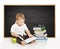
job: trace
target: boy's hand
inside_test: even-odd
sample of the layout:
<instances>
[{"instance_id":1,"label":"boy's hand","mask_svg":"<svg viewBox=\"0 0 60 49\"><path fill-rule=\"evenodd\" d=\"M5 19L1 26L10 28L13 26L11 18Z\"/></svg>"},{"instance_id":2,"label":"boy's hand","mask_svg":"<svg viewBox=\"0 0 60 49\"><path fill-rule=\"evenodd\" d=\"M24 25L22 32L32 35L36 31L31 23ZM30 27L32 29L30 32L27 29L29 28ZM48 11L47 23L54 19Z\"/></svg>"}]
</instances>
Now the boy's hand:
<instances>
[{"instance_id":1,"label":"boy's hand","mask_svg":"<svg viewBox=\"0 0 60 49\"><path fill-rule=\"evenodd\" d=\"M31 33L29 36L30 38L33 37L34 37Z\"/></svg>"},{"instance_id":2,"label":"boy's hand","mask_svg":"<svg viewBox=\"0 0 60 49\"><path fill-rule=\"evenodd\" d=\"M34 37L30 32L29 30L26 30L26 34L27 33L29 37Z\"/></svg>"}]
</instances>

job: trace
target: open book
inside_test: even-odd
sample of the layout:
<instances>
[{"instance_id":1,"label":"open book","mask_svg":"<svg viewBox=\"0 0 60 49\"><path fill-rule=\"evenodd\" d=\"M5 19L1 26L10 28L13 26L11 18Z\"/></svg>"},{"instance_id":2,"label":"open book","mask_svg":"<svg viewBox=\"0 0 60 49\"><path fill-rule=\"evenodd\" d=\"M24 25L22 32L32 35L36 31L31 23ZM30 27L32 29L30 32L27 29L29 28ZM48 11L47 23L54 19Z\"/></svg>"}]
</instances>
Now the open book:
<instances>
[{"instance_id":1,"label":"open book","mask_svg":"<svg viewBox=\"0 0 60 49\"><path fill-rule=\"evenodd\" d=\"M25 40L20 36L18 37L26 43L32 42L32 41L36 40L36 37L32 37Z\"/></svg>"}]
</instances>

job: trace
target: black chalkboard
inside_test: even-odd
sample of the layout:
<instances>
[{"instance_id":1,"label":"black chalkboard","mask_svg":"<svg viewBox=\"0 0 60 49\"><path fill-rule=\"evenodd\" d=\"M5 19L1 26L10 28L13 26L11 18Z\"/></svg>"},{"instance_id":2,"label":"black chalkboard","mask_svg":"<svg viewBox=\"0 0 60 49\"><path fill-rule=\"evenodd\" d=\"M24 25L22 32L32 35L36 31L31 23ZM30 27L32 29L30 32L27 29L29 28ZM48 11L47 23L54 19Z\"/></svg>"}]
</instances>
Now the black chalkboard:
<instances>
[{"instance_id":1,"label":"black chalkboard","mask_svg":"<svg viewBox=\"0 0 60 49\"><path fill-rule=\"evenodd\" d=\"M14 25L15 21L15 17L17 13L23 13L25 15L26 21L25 22L30 30L32 34L34 34L33 27L34 25L39 24L43 24L47 27L46 28L48 35L48 37L55 37L55 5L31 5L27 6L23 5L15 5L17 6L13 5L4 5L4 37L11 37L10 30L13 23Z\"/></svg>"}]
</instances>

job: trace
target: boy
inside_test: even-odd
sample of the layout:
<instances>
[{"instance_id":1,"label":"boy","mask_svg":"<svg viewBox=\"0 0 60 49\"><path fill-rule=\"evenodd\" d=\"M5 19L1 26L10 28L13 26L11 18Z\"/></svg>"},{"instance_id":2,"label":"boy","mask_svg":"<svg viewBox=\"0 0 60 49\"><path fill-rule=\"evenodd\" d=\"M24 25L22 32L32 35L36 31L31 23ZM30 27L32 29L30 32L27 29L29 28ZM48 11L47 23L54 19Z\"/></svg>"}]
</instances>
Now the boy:
<instances>
[{"instance_id":1,"label":"boy","mask_svg":"<svg viewBox=\"0 0 60 49\"><path fill-rule=\"evenodd\" d=\"M24 22L25 22L25 17L22 13L18 13L16 16L16 20L15 24L12 25L11 30L11 35L17 39L17 43L22 44L20 45L25 45L25 42L20 39L19 36L20 36L25 39L32 37L34 36L32 35ZM35 42L36 41L32 41L31 43ZM25 34L25 32L26 32L26 33Z\"/></svg>"}]
</instances>

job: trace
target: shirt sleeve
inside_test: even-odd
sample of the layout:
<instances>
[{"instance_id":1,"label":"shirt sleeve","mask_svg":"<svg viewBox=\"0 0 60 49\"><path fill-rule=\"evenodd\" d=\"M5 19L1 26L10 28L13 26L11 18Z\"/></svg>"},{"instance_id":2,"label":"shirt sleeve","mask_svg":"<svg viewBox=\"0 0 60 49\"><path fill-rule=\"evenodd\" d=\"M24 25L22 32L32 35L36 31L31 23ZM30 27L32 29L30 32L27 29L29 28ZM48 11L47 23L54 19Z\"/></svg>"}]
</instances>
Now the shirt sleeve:
<instances>
[{"instance_id":1,"label":"shirt sleeve","mask_svg":"<svg viewBox=\"0 0 60 49\"><path fill-rule=\"evenodd\" d=\"M10 31L11 32L15 32L15 28L13 24Z\"/></svg>"},{"instance_id":2,"label":"shirt sleeve","mask_svg":"<svg viewBox=\"0 0 60 49\"><path fill-rule=\"evenodd\" d=\"M25 31L26 30L28 30L28 28L26 24L24 26Z\"/></svg>"}]
</instances>

